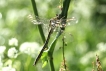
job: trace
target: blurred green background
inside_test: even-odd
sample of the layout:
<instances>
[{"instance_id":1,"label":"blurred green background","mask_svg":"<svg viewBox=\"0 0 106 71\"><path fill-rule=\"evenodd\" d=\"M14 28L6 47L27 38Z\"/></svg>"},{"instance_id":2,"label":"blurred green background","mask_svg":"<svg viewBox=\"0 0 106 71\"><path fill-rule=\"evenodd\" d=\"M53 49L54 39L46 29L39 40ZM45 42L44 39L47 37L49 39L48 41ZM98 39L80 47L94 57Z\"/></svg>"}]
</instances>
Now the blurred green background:
<instances>
[{"instance_id":1,"label":"blurred green background","mask_svg":"<svg viewBox=\"0 0 106 71\"><path fill-rule=\"evenodd\" d=\"M69 9L68 14L68 18L76 17L74 18L78 19L78 23L70 26L66 27L65 34L67 33L71 33L71 38L67 37L66 36L67 42L67 46L65 46L65 57L68 69L71 71L92 71L93 67L92 62L95 61L96 61L96 54L99 55L103 70L106 70L106 60L105 56L106 50L106 8L106 1L104 0L72 0L72 3L71 1ZM17 58L10 58L7 56L9 48L13 47L9 45L9 40L12 38L16 38L18 41L18 46L14 47L18 50L19 53L20 51L20 46L25 42L30 42L28 43L35 42L39 44L39 46L43 46L43 43L38 30L37 26L35 25L29 20L28 15L31 14L34 16L33 14L33 10L32 5L30 0L0 0L0 46L6 46L6 49L4 53L2 58L0 58L1 62L3 63L1 68L0 66L0 70L1 69L7 65L5 65L8 60L11 60L12 62L12 67L16 69L16 71L50 71L49 66L49 64L47 64L47 66L43 68L42 67L41 61L40 60L36 67L33 66L33 64L35 57L31 57L30 55L23 53L19 54ZM60 5L60 1L58 0L35 0L36 2L39 15L42 19L46 19L49 20L54 17L55 17L55 15L60 13L61 12L59 8L57 7ZM62 57L62 52L60 48L62 45L62 35L58 40L55 51L54 56L54 66L55 64L56 71L59 71L60 65L61 67ZM50 42L52 41L51 39Z\"/></svg>"}]
</instances>

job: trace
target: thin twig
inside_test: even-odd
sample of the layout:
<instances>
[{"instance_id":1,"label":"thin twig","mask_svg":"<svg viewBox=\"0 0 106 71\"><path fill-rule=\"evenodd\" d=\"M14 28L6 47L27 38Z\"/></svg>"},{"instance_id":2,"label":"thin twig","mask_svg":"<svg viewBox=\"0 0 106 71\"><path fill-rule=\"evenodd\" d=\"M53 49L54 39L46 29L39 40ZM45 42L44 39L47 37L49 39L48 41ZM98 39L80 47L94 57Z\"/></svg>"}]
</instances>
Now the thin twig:
<instances>
[{"instance_id":1,"label":"thin twig","mask_svg":"<svg viewBox=\"0 0 106 71\"><path fill-rule=\"evenodd\" d=\"M98 55L96 55L96 61L97 71L103 71L100 60Z\"/></svg>"},{"instance_id":2,"label":"thin twig","mask_svg":"<svg viewBox=\"0 0 106 71\"><path fill-rule=\"evenodd\" d=\"M65 36L63 36L62 42L63 40L63 45L62 49L63 57L64 68L66 69L66 65L65 60L64 52L65 40Z\"/></svg>"}]
</instances>

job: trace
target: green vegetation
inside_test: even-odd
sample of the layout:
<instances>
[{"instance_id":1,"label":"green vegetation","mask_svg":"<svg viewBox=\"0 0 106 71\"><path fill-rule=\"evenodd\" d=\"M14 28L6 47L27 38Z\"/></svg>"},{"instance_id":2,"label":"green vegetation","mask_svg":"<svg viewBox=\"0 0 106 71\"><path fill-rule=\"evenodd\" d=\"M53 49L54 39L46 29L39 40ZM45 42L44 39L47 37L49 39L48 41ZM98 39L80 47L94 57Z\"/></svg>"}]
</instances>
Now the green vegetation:
<instances>
[{"instance_id":1,"label":"green vegetation","mask_svg":"<svg viewBox=\"0 0 106 71\"><path fill-rule=\"evenodd\" d=\"M105 71L106 69L106 60L105 56L106 50L106 32L105 34L106 26L106 8L105 10L106 5L106 1L104 0L91 0L93 1L85 0L63 0L65 1L59 0L25 0L14 0L16 1L10 0L0 0L0 71L51 71L80 71ZM49 49L44 52L41 58L37 63L36 66L33 66L35 58L37 57L39 53L45 42L48 35L48 28L42 27L41 25L36 25L32 22L30 22L34 20L30 19L29 15L32 15L37 21L41 20L44 24L49 24L50 19L55 18L57 13L59 15L59 19L63 18L66 19L72 19L74 16L77 21L68 21L72 24L71 25L65 27L65 31L63 33L57 32L58 31L52 33L49 42L47 46ZM46 28L46 31L42 29ZM70 4L68 7L68 3ZM63 41L63 37L65 37L64 39ZM63 54L62 50L64 50ZM33 4L37 3L36 4L36 5ZM64 57L63 56L64 53Z\"/></svg>"}]
</instances>

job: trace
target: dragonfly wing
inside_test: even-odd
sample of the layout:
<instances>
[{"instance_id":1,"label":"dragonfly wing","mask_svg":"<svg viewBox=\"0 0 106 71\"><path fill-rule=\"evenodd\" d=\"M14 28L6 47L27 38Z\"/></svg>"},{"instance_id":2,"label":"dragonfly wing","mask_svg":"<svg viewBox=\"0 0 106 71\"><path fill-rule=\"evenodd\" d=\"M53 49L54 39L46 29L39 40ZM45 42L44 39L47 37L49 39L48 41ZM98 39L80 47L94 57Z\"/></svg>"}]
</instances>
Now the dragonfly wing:
<instances>
[{"instance_id":1,"label":"dragonfly wing","mask_svg":"<svg viewBox=\"0 0 106 71\"><path fill-rule=\"evenodd\" d=\"M36 17L35 19L32 15L28 15L28 19L34 24L37 25L41 24L45 24L49 23L49 20L42 18L41 18L37 16Z\"/></svg>"},{"instance_id":2,"label":"dragonfly wing","mask_svg":"<svg viewBox=\"0 0 106 71\"><path fill-rule=\"evenodd\" d=\"M74 17L70 18L72 19L67 19L66 23L67 21L67 26L71 25L76 24L78 23L78 19L77 19Z\"/></svg>"},{"instance_id":3,"label":"dragonfly wing","mask_svg":"<svg viewBox=\"0 0 106 71\"><path fill-rule=\"evenodd\" d=\"M49 24L44 24L42 25L43 31L44 33L46 37L47 37L47 36L49 32Z\"/></svg>"},{"instance_id":4,"label":"dragonfly wing","mask_svg":"<svg viewBox=\"0 0 106 71\"><path fill-rule=\"evenodd\" d=\"M64 37L65 41L66 46L67 45L73 42L74 40L74 38L72 34L73 33L65 32L64 31L63 35L65 38Z\"/></svg>"},{"instance_id":5,"label":"dragonfly wing","mask_svg":"<svg viewBox=\"0 0 106 71\"><path fill-rule=\"evenodd\" d=\"M38 17L39 16L36 16L36 20L32 15L28 15L28 19L35 25L42 25L43 31L45 33L45 37L47 33L48 35L48 32L50 20Z\"/></svg>"}]
</instances>

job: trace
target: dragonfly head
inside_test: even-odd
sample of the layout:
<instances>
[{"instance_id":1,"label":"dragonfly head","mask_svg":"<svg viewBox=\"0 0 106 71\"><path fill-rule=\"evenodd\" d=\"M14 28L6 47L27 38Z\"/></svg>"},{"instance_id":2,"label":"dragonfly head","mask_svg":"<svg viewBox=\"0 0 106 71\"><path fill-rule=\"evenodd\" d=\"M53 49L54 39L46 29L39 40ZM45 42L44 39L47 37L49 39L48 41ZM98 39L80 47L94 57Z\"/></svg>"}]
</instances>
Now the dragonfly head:
<instances>
[{"instance_id":1,"label":"dragonfly head","mask_svg":"<svg viewBox=\"0 0 106 71\"><path fill-rule=\"evenodd\" d=\"M63 22L60 27L60 29L64 31L66 26L65 22L64 24Z\"/></svg>"}]
</instances>

